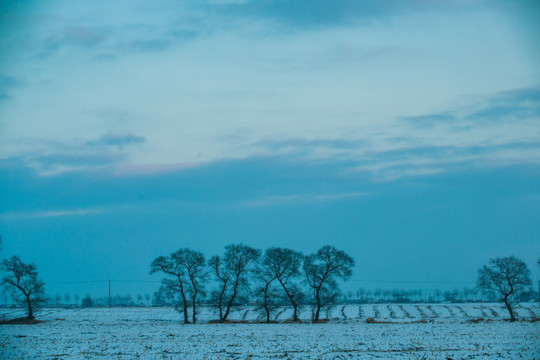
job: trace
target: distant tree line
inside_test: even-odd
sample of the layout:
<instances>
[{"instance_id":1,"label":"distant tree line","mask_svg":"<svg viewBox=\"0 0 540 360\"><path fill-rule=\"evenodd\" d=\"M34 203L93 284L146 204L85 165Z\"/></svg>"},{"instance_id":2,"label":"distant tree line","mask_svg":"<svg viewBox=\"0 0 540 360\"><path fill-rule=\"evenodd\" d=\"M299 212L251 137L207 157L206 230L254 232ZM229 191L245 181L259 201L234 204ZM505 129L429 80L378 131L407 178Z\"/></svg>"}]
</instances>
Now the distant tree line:
<instances>
[{"instance_id":1,"label":"distant tree line","mask_svg":"<svg viewBox=\"0 0 540 360\"><path fill-rule=\"evenodd\" d=\"M401 289L397 288L389 289L383 289L379 288L373 289L360 288L356 290L350 290L342 295L341 302L351 304L380 303L461 303L484 302L494 302L498 301L498 297L496 293L484 290L477 287L463 287L450 290L434 289L429 290L423 289ZM539 293L531 288L520 292L517 296L518 302L536 301Z\"/></svg>"},{"instance_id":2,"label":"distant tree line","mask_svg":"<svg viewBox=\"0 0 540 360\"><path fill-rule=\"evenodd\" d=\"M343 304L396 303L461 303L494 302L498 301L497 294L474 287L465 287L448 290L436 289L424 289L376 288L372 289L366 288L360 288L353 290L341 291L340 296L336 301ZM77 293L58 294L46 296L43 304L52 307L85 307L96 306L101 307L108 306L108 296L92 296L88 294L82 296ZM111 297L111 305L118 307L153 306L172 306L175 302L171 299L166 299L157 293L116 294ZM530 288L519 293L517 297L518 302L538 301L538 292ZM207 305L210 301L208 297L201 299L201 304Z\"/></svg>"},{"instance_id":3,"label":"distant tree line","mask_svg":"<svg viewBox=\"0 0 540 360\"><path fill-rule=\"evenodd\" d=\"M277 306L290 305L293 310L292 320L297 322L301 306L311 306L314 322L320 319L321 310L338 300L340 293L339 280L348 280L352 274L355 260L343 251L327 245L312 254L306 255L292 249L272 247L263 252L244 244L232 244L226 246L223 255L216 255L207 260L201 252L187 248L180 249L168 256L161 256L153 260L150 267L150 273L162 273L166 275L159 290L155 295L155 301L168 302L173 301L182 313L184 323L197 323L197 308L199 304L206 303L216 308L219 322L227 322L233 306L244 305L254 305L260 310L267 322L270 322L271 313Z\"/></svg>"}]
</instances>

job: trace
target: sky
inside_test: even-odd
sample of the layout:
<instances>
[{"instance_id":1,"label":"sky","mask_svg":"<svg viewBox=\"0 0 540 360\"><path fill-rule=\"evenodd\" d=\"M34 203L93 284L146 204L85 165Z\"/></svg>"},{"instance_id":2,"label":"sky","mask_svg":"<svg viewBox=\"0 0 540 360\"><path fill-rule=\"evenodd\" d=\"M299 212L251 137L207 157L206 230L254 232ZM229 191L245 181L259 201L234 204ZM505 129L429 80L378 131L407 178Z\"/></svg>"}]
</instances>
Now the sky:
<instances>
[{"instance_id":1,"label":"sky","mask_svg":"<svg viewBox=\"0 0 540 360\"><path fill-rule=\"evenodd\" d=\"M33 1L3 1L0 6L0 211L1 258L19 254L23 261L35 263L49 293L89 293L94 280L131 280L121 291L139 293L157 290L160 276L148 274L151 260L186 246L210 255L221 254L225 245L240 242L262 249L276 245L310 253L327 244L345 250L357 261L348 289L384 287L445 288L474 287L477 270L491 258L514 255L526 261L536 282L540 277L540 138L540 7L536 1L458 0L453 1L279 0Z\"/></svg>"}]
</instances>

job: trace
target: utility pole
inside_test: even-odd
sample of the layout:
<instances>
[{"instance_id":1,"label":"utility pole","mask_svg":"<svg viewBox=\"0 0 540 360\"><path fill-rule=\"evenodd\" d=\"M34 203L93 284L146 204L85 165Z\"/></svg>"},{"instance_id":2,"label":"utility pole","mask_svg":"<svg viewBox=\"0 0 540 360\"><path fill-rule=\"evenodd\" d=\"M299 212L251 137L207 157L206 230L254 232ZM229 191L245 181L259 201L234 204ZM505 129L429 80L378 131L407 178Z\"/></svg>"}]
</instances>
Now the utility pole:
<instances>
[{"instance_id":1,"label":"utility pole","mask_svg":"<svg viewBox=\"0 0 540 360\"><path fill-rule=\"evenodd\" d=\"M109 294L108 299L108 306L110 309L111 305L111 280L109 280L108 283Z\"/></svg>"}]
</instances>

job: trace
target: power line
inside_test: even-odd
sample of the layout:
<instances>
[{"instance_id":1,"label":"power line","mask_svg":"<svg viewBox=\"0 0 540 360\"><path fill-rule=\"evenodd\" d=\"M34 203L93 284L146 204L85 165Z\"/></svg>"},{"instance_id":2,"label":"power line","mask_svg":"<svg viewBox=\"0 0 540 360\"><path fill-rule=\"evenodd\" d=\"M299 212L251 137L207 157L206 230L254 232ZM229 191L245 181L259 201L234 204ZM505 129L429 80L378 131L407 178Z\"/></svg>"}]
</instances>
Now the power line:
<instances>
[{"instance_id":1,"label":"power line","mask_svg":"<svg viewBox=\"0 0 540 360\"><path fill-rule=\"evenodd\" d=\"M72 284L91 283L103 283L109 281L107 280L86 280L82 281L71 281L53 282L48 282L45 284Z\"/></svg>"},{"instance_id":2,"label":"power line","mask_svg":"<svg viewBox=\"0 0 540 360\"><path fill-rule=\"evenodd\" d=\"M351 279L348 281L354 282L377 283L386 283L409 284L475 284L475 281L437 281L415 280L390 280L386 279L382 280L366 279ZM153 280L144 280L122 279L114 279L108 280L92 280L70 281L64 281L46 282L51 285L58 284L73 284L96 283L108 283L109 281L117 283L153 283L157 284L162 282L161 281Z\"/></svg>"},{"instance_id":3,"label":"power line","mask_svg":"<svg viewBox=\"0 0 540 360\"><path fill-rule=\"evenodd\" d=\"M113 279L109 280L105 280L91 280L71 281L51 282L47 282L47 284L72 284L93 283L106 283L110 281L112 282L123 283L161 283L161 281L143 280L117 280Z\"/></svg>"},{"instance_id":4,"label":"power line","mask_svg":"<svg viewBox=\"0 0 540 360\"><path fill-rule=\"evenodd\" d=\"M416 284L471 284L476 282L468 281L432 281L410 280L379 280L357 279L352 279L348 281L358 282L379 283L393 283Z\"/></svg>"},{"instance_id":5,"label":"power line","mask_svg":"<svg viewBox=\"0 0 540 360\"><path fill-rule=\"evenodd\" d=\"M111 281L116 282L123 282L140 283L161 283L161 281L151 280L117 280L111 279Z\"/></svg>"}]
</instances>

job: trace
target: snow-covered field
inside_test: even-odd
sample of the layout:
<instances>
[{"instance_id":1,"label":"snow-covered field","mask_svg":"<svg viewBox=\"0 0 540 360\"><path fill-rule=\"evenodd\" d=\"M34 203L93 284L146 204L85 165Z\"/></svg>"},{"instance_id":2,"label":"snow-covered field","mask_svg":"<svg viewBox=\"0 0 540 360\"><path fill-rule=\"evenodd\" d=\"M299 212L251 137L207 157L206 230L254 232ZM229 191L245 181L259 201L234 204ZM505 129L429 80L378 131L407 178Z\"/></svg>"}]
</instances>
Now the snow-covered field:
<instances>
[{"instance_id":1,"label":"snow-covered field","mask_svg":"<svg viewBox=\"0 0 540 360\"><path fill-rule=\"evenodd\" d=\"M530 322L531 318L540 316L540 310L536 304L524 304L517 311L520 318L530 320L511 323L503 320L508 316L501 304L403 304L338 305L328 312L330 322L325 324L287 324L214 324L180 325L181 314L168 308L42 309L37 317L45 322L35 325L0 325L0 359L239 359L417 359L540 359L540 323ZM252 308L241 308L234 311L230 320L256 320L259 314ZM0 318L12 318L24 315L20 309L0 309ZM212 310L203 308L199 317L203 323L216 317ZM277 309L274 314L277 320L287 320L291 309ZM367 317L392 322L387 324L366 324ZM306 321L310 318L310 311L306 308L301 314ZM467 321L476 318L488 319L477 324ZM425 323L412 323L422 319L429 320Z\"/></svg>"}]
</instances>

